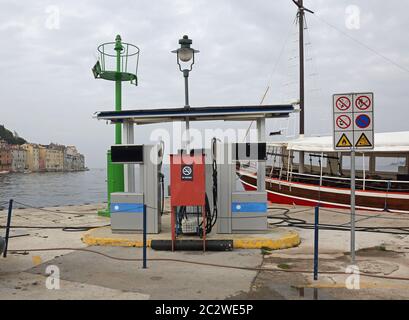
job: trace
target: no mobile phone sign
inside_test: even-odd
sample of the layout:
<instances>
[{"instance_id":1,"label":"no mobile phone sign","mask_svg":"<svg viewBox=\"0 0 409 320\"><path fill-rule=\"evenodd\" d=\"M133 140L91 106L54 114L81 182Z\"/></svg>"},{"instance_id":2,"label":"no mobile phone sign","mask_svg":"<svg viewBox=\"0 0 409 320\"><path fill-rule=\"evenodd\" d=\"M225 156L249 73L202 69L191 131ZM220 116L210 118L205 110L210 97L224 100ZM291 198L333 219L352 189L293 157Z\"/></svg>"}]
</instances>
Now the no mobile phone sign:
<instances>
[{"instance_id":1,"label":"no mobile phone sign","mask_svg":"<svg viewBox=\"0 0 409 320\"><path fill-rule=\"evenodd\" d=\"M348 129L351 125L351 119L349 115L343 114L341 115L339 115L336 120L336 126L340 129Z\"/></svg>"}]
</instances>

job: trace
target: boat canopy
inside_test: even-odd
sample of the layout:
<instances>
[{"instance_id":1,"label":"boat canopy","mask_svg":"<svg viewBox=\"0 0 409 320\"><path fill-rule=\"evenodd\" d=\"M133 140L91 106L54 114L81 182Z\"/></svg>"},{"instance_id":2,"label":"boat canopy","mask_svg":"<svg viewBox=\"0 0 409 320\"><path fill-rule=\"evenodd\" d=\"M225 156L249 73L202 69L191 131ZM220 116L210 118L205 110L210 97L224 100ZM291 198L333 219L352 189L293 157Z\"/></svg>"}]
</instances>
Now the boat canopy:
<instances>
[{"instance_id":1,"label":"boat canopy","mask_svg":"<svg viewBox=\"0 0 409 320\"><path fill-rule=\"evenodd\" d=\"M341 152L333 148L333 136L318 136L316 137L301 137L294 140L275 142L268 143L270 146L285 147L289 150L312 152ZM365 150L365 153L372 152L409 152L409 131L404 131L400 132L395 132L375 133L375 146L374 150Z\"/></svg>"}]
</instances>

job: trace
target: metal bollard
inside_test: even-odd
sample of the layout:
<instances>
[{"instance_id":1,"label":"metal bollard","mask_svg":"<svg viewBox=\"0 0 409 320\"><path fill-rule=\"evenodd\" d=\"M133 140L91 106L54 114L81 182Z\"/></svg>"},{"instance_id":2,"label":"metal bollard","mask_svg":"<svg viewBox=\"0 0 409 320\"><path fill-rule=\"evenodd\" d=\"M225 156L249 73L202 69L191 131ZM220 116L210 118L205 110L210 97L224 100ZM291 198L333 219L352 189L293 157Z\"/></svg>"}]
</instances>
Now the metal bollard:
<instances>
[{"instance_id":1,"label":"metal bollard","mask_svg":"<svg viewBox=\"0 0 409 320\"><path fill-rule=\"evenodd\" d=\"M9 235L11 222L12 212L13 203L13 199L10 199L9 202L8 213L6 229L5 241L5 245L3 255L4 258L8 257L7 256L8 245L9 239Z\"/></svg>"},{"instance_id":2,"label":"metal bollard","mask_svg":"<svg viewBox=\"0 0 409 320\"><path fill-rule=\"evenodd\" d=\"M146 269L147 267L147 217L146 206L144 203L143 210L143 269Z\"/></svg>"},{"instance_id":3,"label":"metal bollard","mask_svg":"<svg viewBox=\"0 0 409 320\"><path fill-rule=\"evenodd\" d=\"M318 252L319 232L319 206L316 206L315 209L315 214L314 233L314 280L318 280Z\"/></svg>"}]
</instances>

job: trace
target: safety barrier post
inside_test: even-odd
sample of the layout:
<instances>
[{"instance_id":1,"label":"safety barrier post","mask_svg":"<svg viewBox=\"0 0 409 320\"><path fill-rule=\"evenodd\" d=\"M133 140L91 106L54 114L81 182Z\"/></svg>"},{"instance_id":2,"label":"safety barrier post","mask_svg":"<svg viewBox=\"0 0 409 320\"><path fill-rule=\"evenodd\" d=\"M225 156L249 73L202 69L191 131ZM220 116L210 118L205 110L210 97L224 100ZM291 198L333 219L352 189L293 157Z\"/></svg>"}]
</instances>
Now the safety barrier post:
<instances>
[{"instance_id":1,"label":"safety barrier post","mask_svg":"<svg viewBox=\"0 0 409 320\"><path fill-rule=\"evenodd\" d=\"M318 280L318 252L319 232L319 207L318 204L315 208L315 214L314 233L314 280Z\"/></svg>"},{"instance_id":2,"label":"safety barrier post","mask_svg":"<svg viewBox=\"0 0 409 320\"><path fill-rule=\"evenodd\" d=\"M318 252L319 232L319 206L318 204L315 208L315 213L314 234L314 276L313 276L315 281L318 280ZM318 289L314 287L313 296L313 300L318 300Z\"/></svg>"},{"instance_id":3,"label":"safety barrier post","mask_svg":"<svg viewBox=\"0 0 409 320\"><path fill-rule=\"evenodd\" d=\"M146 269L147 267L147 219L146 206L144 203L143 208L143 269Z\"/></svg>"},{"instance_id":4,"label":"safety barrier post","mask_svg":"<svg viewBox=\"0 0 409 320\"><path fill-rule=\"evenodd\" d=\"M207 251L206 250L206 232L207 224L206 217L205 206L203 206L202 209L202 217L203 233L203 252Z\"/></svg>"},{"instance_id":5,"label":"safety barrier post","mask_svg":"<svg viewBox=\"0 0 409 320\"><path fill-rule=\"evenodd\" d=\"M9 235L11 222L12 212L13 203L13 199L10 199L9 202L8 210L8 214L6 228L5 242L5 246L3 256L5 259L7 256L8 245L9 239Z\"/></svg>"}]
</instances>

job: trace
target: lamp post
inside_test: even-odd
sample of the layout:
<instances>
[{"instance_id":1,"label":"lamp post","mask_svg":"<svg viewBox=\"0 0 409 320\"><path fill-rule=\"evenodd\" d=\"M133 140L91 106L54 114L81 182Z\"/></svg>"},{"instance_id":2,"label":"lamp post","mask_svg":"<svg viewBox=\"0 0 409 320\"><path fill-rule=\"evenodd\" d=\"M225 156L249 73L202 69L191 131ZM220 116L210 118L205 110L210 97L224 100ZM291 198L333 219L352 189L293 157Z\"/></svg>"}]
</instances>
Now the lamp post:
<instances>
[{"instance_id":1,"label":"lamp post","mask_svg":"<svg viewBox=\"0 0 409 320\"><path fill-rule=\"evenodd\" d=\"M199 51L194 49L191 47L192 41L187 35L184 35L182 39L179 40L180 48L179 48L171 52L177 54L177 63L179 67L179 70L183 73L185 86L185 109L190 109L189 98L189 93L188 80L190 71L192 71L192 68L195 61L195 53L199 53ZM187 145L187 149L189 145L189 117L185 118L186 123Z\"/></svg>"}]
</instances>

